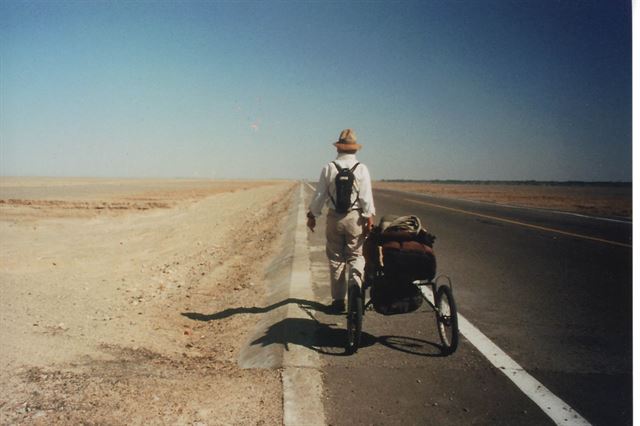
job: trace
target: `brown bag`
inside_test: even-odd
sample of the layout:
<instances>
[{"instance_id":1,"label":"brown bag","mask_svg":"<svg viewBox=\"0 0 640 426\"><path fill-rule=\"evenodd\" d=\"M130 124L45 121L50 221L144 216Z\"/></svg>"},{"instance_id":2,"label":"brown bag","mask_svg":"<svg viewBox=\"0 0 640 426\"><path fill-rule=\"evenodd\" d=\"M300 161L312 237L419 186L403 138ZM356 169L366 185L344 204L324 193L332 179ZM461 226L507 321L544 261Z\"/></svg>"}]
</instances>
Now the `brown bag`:
<instances>
[{"instance_id":1,"label":"brown bag","mask_svg":"<svg viewBox=\"0 0 640 426\"><path fill-rule=\"evenodd\" d=\"M434 253L431 247L421 242L415 241L388 241L383 243L382 248L384 270L385 276L403 281L430 280L434 278L436 271L436 261Z\"/></svg>"}]
</instances>

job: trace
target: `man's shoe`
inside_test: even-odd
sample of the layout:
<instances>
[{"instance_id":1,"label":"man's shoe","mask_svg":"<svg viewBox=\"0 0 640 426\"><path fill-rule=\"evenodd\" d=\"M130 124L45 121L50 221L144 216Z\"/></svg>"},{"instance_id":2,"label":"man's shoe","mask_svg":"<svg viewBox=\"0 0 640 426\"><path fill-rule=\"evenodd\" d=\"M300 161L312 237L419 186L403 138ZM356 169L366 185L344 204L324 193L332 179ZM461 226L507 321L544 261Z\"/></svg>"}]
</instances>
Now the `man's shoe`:
<instances>
[{"instance_id":1,"label":"man's shoe","mask_svg":"<svg viewBox=\"0 0 640 426\"><path fill-rule=\"evenodd\" d=\"M342 299L335 299L328 307L328 312L331 314L341 314L345 312L345 301Z\"/></svg>"}]
</instances>

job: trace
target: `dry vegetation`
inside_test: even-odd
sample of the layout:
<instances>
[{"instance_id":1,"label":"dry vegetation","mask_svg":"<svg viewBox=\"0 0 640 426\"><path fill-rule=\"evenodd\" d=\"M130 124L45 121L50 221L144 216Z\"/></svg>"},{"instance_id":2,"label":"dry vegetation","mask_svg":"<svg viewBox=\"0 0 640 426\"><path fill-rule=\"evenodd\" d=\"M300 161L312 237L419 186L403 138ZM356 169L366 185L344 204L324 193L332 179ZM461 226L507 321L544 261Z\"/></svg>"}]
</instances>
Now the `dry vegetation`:
<instances>
[{"instance_id":1,"label":"dry vegetation","mask_svg":"<svg viewBox=\"0 0 640 426\"><path fill-rule=\"evenodd\" d=\"M597 216L630 218L632 214L632 191L631 186L585 185L586 186L572 185L484 184L431 183L409 182L380 182L374 182L374 188L417 192L442 197L447 197L480 201L511 205L549 209Z\"/></svg>"}]
</instances>

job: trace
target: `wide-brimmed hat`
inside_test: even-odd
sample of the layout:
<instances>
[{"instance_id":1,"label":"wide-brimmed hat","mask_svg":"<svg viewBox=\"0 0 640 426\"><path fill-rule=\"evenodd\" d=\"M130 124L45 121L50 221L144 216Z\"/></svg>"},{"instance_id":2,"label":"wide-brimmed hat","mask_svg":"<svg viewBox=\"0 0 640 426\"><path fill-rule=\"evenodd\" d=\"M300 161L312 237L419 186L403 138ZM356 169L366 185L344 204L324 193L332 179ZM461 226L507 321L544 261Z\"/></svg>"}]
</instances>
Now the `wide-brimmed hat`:
<instances>
[{"instance_id":1,"label":"wide-brimmed hat","mask_svg":"<svg viewBox=\"0 0 640 426\"><path fill-rule=\"evenodd\" d=\"M357 137L355 132L351 129L345 129L340 133L339 140L334 143L337 148L342 151L356 151L363 147L357 143Z\"/></svg>"}]
</instances>

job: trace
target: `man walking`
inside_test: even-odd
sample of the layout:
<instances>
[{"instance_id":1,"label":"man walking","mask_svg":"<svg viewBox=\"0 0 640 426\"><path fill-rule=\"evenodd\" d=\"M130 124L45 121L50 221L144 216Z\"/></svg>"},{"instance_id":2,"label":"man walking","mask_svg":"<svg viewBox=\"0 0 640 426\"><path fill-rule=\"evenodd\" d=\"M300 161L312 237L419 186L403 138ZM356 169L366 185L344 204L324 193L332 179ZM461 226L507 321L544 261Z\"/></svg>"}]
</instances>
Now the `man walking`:
<instances>
[{"instance_id":1,"label":"man walking","mask_svg":"<svg viewBox=\"0 0 640 426\"><path fill-rule=\"evenodd\" d=\"M362 147L357 142L356 133L351 129L345 129L341 133L338 141L334 143L338 153L337 158L323 167L314 197L307 213L307 225L313 232L316 225L316 217L320 216L324 204L328 205L326 232L326 252L330 267L332 303L331 310L337 313L345 311L345 299L347 288L345 284L345 265L349 263L350 269L349 284L362 285L365 261L362 252L365 236L372 228L375 209L373 200L370 175L367 167L357 161L355 153Z\"/></svg>"}]
</instances>

